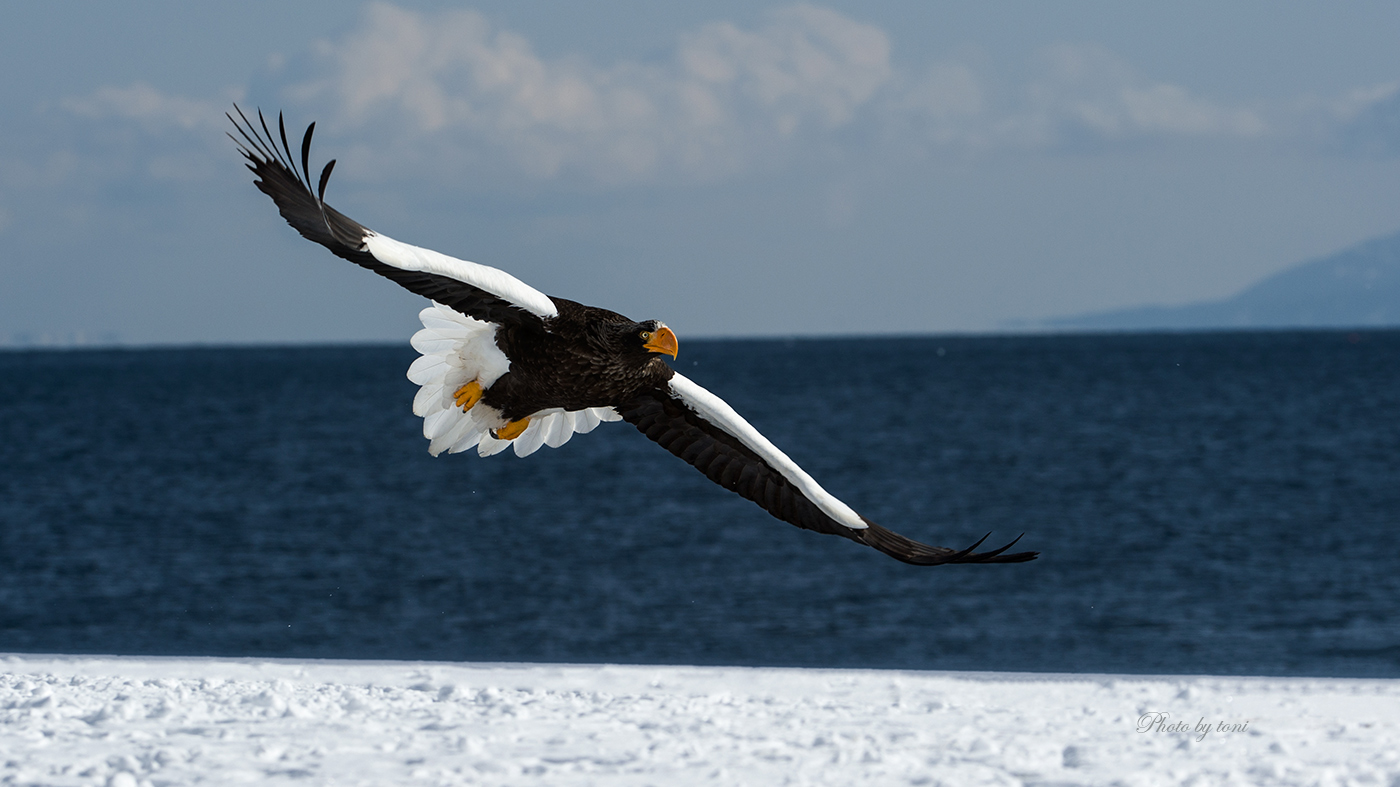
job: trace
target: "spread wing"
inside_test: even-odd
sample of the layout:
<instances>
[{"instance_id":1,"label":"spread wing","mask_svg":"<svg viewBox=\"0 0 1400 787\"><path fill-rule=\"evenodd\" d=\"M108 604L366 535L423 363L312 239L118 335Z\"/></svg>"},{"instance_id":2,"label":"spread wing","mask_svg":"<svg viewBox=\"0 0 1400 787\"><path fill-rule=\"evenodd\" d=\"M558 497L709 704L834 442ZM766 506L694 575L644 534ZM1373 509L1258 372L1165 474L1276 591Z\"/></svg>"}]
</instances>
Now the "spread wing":
<instances>
[{"instance_id":1,"label":"spread wing","mask_svg":"<svg viewBox=\"0 0 1400 787\"><path fill-rule=\"evenodd\" d=\"M279 146L260 111L257 116L259 122L256 126L235 106L239 119L229 116L241 138L232 136L257 178L255 185L275 201L283 218L304 237L329 248L333 253L392 280L411 291L477 320L508 325L535 322L554 317L559 313L552 299L499 269L462 260L394 240L364 227L326 204L323 198L335 160L331 160L321 172L317 189L312 191L309 161L314 122L306 130L301 144L300 170L291 151L282 117L278 117Z\"/></svg>"},{"instance_id":2,"label":"spread wing","mask_svg":"<svg viewBox=\"0 0 1400 787\"><path fill-rule=\"evenodd\" d=\"M649 391L616 408L625 420L637 427L643 434L699 470L712 481L758 504L778 519L808 530L843 536L872 547L903 562L920 565L955 563L1012 563L1033 560L1038 552L1004 554L1016 541L989 552L974 552L986 537L963 551L922 544L890 531L860 515L823 489L801 468L748 423L724 401L677 372L665 387Z\"/></svg>"}]
</instances>

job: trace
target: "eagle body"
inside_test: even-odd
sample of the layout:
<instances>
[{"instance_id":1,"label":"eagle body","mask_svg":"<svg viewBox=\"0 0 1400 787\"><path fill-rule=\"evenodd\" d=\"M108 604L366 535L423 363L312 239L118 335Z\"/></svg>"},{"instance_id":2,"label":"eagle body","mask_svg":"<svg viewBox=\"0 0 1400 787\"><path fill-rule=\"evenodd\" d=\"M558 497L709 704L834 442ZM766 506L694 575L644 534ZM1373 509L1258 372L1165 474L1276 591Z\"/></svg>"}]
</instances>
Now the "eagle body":
<instances>
[{"instance_id":1,"label":"eagle body","mask_svg":"<svg viewBox=\"0 0 1400 787\"><path fill-rule=\"evenodd\" d=\"M552 297L559 310L559 316L545 320L541 326L504 327L496 331L495 342L507 358L515 359L510 370L485 392L482 402L499 409L506 418L515 421L554 407L570 411L606 406L633 398L644 390L663 386L674 373L657 354L644 349L639 334L662 326L657 322L637 323L611 311Z\"/></svg>"},{"instance_id":2,"label":"eagle body","mask_svg":"<svg viewBox=\"0 0 1400 787\"><path fill-rule=\"evenodd\" d=\"M673 370L663 359L679 352L674 332L658 320L634 321L618 313L543 294L504 271L401 242L362 226L325 203L324 195L335 161L331 160L313 182L309 162L314 123L305 130L297 161L280 115L275 136L260 112L255 125L236 106L237 143L260 190L272 198L283 218L305 238L432 301L419 315L424 327L410 341L421 355L408 369L408 378L420 387L413 403L433 455L471 450L486 457L510 448L522 458L545 446L556 447L604 422L623 420L722 487L752 501L778 519L807 530L842 536L914 565L1024 562L1036 558L1037 552L1006 553L1012 543L995 550L976 552L987 536L962 551L919 543L872 522L826 491L796 463L716 395Z\"/></svg>"}]
</instances>

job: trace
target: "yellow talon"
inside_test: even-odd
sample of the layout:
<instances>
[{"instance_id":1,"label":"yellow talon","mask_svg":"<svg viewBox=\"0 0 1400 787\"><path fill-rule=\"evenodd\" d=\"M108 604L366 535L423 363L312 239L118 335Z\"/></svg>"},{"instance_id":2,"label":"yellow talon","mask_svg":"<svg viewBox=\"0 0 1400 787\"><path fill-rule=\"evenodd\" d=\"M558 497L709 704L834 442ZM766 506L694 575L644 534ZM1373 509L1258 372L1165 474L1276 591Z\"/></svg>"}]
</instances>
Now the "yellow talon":
<instances>
[{"instance_id":1,"label":"yellow talon","mask_svg":"<svg viewBox=\"0 0 1400 787\"><path fill-rule=\"evenodd\" d=\"M495 439L510 441L518 437L525 431L529 424L531 419L528 417L518 420L509 422L502 428L498 430L492 430L491 434Z\"/></svg>"},{"instance_id":2,"label":"yellow talon","mask_svg":"<svg viewBox=\"0 0 1400 787\"><path fill-rule=\"evenodd\" d=\"M457 406L461 407L464 412L470 410L482 397L484 392L478 381L473 381L458 389L454 394L454 399Z\"/></svg>"}]
</instances>

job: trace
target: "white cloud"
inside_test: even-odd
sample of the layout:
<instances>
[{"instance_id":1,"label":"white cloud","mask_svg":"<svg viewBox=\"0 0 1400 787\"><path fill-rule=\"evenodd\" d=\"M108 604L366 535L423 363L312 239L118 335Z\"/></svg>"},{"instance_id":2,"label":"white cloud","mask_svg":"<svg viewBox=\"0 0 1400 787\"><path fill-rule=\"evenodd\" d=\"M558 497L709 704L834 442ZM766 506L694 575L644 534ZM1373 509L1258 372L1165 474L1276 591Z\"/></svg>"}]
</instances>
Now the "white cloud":
<instances>
[{"instance_id":1,"label":"white cloud","mask_svg":"<svg viewBox=\"0 0 1400 787\"><path fill-rule=\"evenodd\" d=\"M61 101L61 106L72 114L89 119L102 119L117 118L137 122L149 130L210 128L222 124L226 102L214 102L169 95L148 84L139 82L125 87L104 87L86 96L68 98ZM238 97L231 94L230 99Z\"/></svg>"},{"instance_id":2,"label":"white cloud","mask_svg":"<svg viewBox=\"0 0 1400 787\"><path fill-rule=\"evenodd\" d=\"M220 101L168 94L145 82L122 86L106 86L86 95L61 99L56 105L61 114L88 122L69 127L78 134L49 155L47 164L43 168L29 166L26 180L51 186L76 181L99 182L125 179L137 174L154 181L203 181L217 172L220 164L210 153L227 151L225 132L228 127L224 115L242 92L231 88Z\"/></svg>"},{"instance_id":3,"label":"white cloud","mask_svg":"<svg viewBox=\"0 0 1400 787\"><path fill-rule=\"evenodd\" d=\"M891 79L890 46L887 36L877 28L857 23L832 11L808 6L797 6L774 13L768 26L756 32L743 31L725 22L711 24L683 40L678 54L682 67L679 82L699 85L737 105L750 104L769 111L768 116L782 134L790 134L808 116L829 127L851 122L857 110Z\"/></svg>"},{"instance_id":4,"label":"white cloud","mask_svg":"<svg viewBox=\"0 0 1400 787\"><path fill-rule=\"evenodd\" d=\"M460 168L479 175L504 163L537 179L572 175L603 183L722 178L810 153L814 144L834 145L831 132L860 123L884 130L877 137L903 150L1085 147L1127 141L1215 138L1254 139L1271 132L1260 111L1213 102L1175 84L1145 79L1114 53L1100 47L1061 45L1044 50L1035 58L1036 74L1020 99L996 101L973 65L949 60L910 74L895 67L887 33L827 9L800 4L772 13L755 30L717 21L681 36L672 57L658 63L624 62L601 66L578 59L545 60L519 35L496 28L472 10L422 14L382 3L369 7L361 26L341 40L319 43L314 74L287 90L294 103L323 103L342 125L384 127L397 142L372 153L384 167L414 159L442 170Z\"/></svg>"},{"instance_id":5,"label":"white cloud","mask_svg":"<svg viewBox=\"0 0 1400 787\"><path fill-rule=\"evenodd\" d=\"M965 64L943 63L932 66L919 78L913 81L902 94L900 105L902 109L933 117L954 118L972 118L983 112L985 102L981 82L973 70Z\"/></svg>"},{"instance_id":6,"label":"white cloud","mask_svg":"<svg viewBox=\"0 0 1400 787\"><path fill-rule=\"evenodd\" d=\"M1353 90L1330 103L1327 119L1332 121L1328 126L1334 130L1331 136L1344 151L1366 155L1390 156L1400 153L1400 84L1388 83Z\"/></svg>"},{"instance_id":7,"label":"white cloud","mask_svg":"<svg viewBox=\"0 0 1400 787\"><path fill-rule=\"evenodd\" d=\"M1373 87L1309 109L1229 105L1200 95L1179 84L1144 77L1116 54L1099 46L1061 44L1034 54L1032 77L1021 87L992 91L977 57L942 60L916 70L897 66L886 32L827 9L801 4L772 12L751 30L720 20L682 34L667 57L599 64L580 57L543 58L520 34L499 28L475 11L418 12L379 2L366 7L361 23L341 38L313 43L308 56L273 62L284 106L360 141L342 150L348 177L394 173L414 180L504 183L561 179L606 185L718 180L851 148L851 139L886 147L881 155L893 158L962 151L1093 149L1120 144L1169 144L1175 140L1331 139L1345 123L1391 134L1395 85ZM220 144L224 110L239 91L214 101L168 94L146 83L107 88L60 103L71 116L92 120L123 119L151 133L193 132ZM178 149L166 149L145 168L153 178L189 177L200 169Z\"/></svg>"},{"instance_id":8,"label":"white cloud","mask_svg":"<svg viewBox=\"0 0 1400 787\"><path fill-rule=\"evenodd\" d=\"M327 101L341 123L365 125L397 124L400 132L459 148L457 154L476 162L503 155L529 174L546 178L573 171L604 182L633 181L671 172L705 179L732 173L808 129L825 130L849 124L892 75L889 40L882 31L824 9L801 5L773 13L762 28L750 32L721 21L682 37L672 61L660 64L622 63L602 67L576 59L547 60L537 55L524 37L495 28L472 10L421 14L385 4L369 6L362 26L343 39L317 45L317 74L287 91L298 102Z\"/></svg>"},{"instance_id":9,"label":"white cloud","mask_svg":"<svg viewBox=\"0 0 1400 787\"><path fill-rule=\"evenodd\" d=\"M1305 104L1309 109L1321 109L1337 120L1345 122L1354 120L1370 111L1400 99L1400 82L1388 82L1383 84L1371 85L1351 89L1339 96L1323 103L1312 101Z\"/></svg>"},{"instance_id":10,"label":"white cloud","mask_svg":"<svg viewBox=\"0 0 1400 787\"><path fill-rule=\"evenodd\" d=\"M1028 87L1028 113L1005 121L1003 128L1023 143L1039 146L1151 138L1200 137L1255 138L1268 133L1268 127L1259 112L1246 108L1224 106L1197 96L1177 84L1148 82L1117 55L1101 47L1063 44L1039 52L1040 75Z\"/></svg>"},{"instance_id":11,"label":"white cloud","mask_svg":"<svg viewBox=\"0 0 1400 787\"><path fill-rule=\"evenodd\" d=\"M980 78L970 66L953 61L934 64L915 76L898 75L897 82L891 85L881 110L886 140L903 138L904 145L941 147L954 146L981 148L989 143L986 91Z\"/></svg>"}]
</instances>

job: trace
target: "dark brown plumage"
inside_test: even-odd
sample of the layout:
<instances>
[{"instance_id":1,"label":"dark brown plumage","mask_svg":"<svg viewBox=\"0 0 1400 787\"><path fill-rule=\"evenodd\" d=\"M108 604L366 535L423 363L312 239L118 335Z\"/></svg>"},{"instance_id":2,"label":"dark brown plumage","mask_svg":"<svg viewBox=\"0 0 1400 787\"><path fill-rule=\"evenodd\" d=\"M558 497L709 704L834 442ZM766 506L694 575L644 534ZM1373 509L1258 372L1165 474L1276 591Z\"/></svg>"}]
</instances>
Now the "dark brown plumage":
<instances>
[{"instance_id":1,"label":"dark brown plumage","mask_svg":"<svg viewBox=\"0 0 1400 787\"><path fill-rule=\"evenodd\" d=\"M501 410L506 418L513 420L555 407L571 411L594 407L608 407L636 396L644 390L662 388L675 373L657 354L645 349L639 334L662 327L657 321L636 323L614 312L551 296L559 311L558 317L503 328L496 333L496 343L512 363L511 370L488 389L482 401Z\"/></svg>"},{"instance_id":2,"label":"dark brown plumage","mask_svg":"<svg viewBox=\"0 0 1400 787\"><path fill-rule=\"evenodd\" d=\"M491 357L499 351L504 371L475 378L480 398L474 398L468 386L439 392L441 375L421 384L440 422L424 429L459 440L454 447L489 444L471 420L494 419L490 439L499 451L501 439L528 441L529 418L549 423L549 438L534 434L533 451L545 439L567 441L571 429L585 432L598 422L570 427L575 421L549 419L601 411L617 415L719 485L754 502L779 519L802 528L852 539L909 564L1024 562L1036 558L1037 552L1005 553L1013 543L981 554L974 551L982 540L963 550L925 545L896 534L859 515L834 498L719 399L672 370L661 357L676 352L674 333L657 321L636 322L614 312L539 293L505 273L403 244L373 232L325 204L324 195L334 159L325 166L313 192L309 164L313 123L303 135L299 163L293 156L280 115L275 136L259 112L256 126L237 108L238 120L230 116L241 138L234 137L256 178L256 186L272 199L287 222L306 238L469 319L448 327L467 337L478 322L496 326L488 335L493 347L471 344L435 353L468 352ZM461 413L440 407L443 395L461 407ZM457 365L492 366L474 356Z\"/></svg>"}]
</instances>

